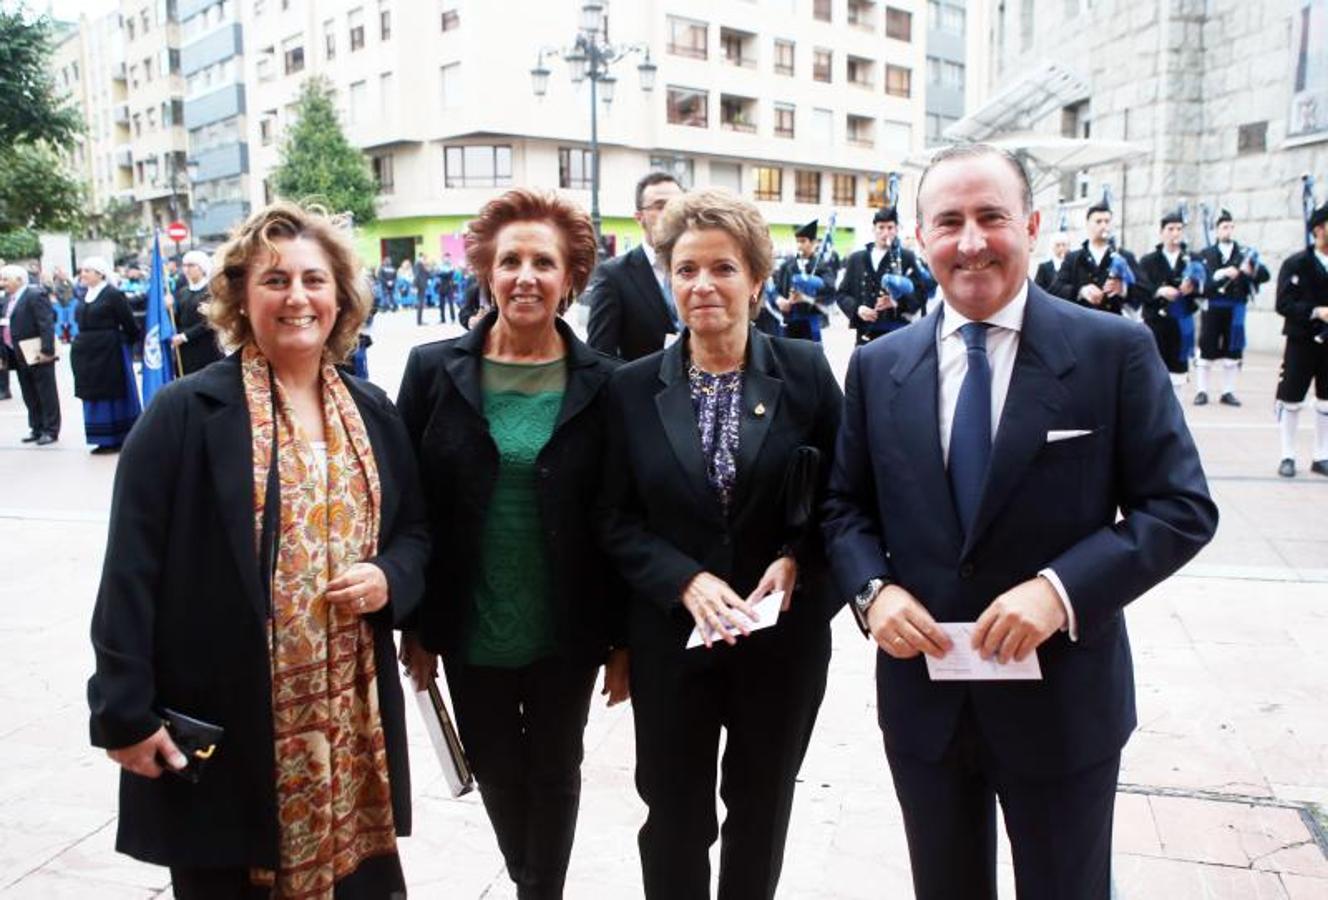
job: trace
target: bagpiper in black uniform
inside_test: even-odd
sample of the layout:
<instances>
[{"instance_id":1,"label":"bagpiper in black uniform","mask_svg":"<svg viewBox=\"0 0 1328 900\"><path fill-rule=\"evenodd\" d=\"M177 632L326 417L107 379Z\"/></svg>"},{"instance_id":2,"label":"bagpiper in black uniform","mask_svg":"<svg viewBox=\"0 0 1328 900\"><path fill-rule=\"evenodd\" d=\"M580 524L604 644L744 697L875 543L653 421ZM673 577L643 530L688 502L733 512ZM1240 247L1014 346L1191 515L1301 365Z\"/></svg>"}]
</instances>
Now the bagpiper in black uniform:
<instances>
[{"instance_id":1,"label":"bagpiper in black uniform","mask_svg":"<svg viewBox=\"0 0 1328 900\"><path fill-rule=\"evenodd\" d=\"M1119 249L1107 238L1113 213L1105 203L1098 203L1088 209L1086 219L1089 237L1080 247L1069 254L1061 267L1051 293L1089 308L1141 318L1143 306L1152 292L1141 279L1137 261L1129 251ZM1110 277L1111 261L1116 255L1122 256L1135 275L1135 284L1129 287Z\"/></svg>"},{"instance_id":2,"label":"bagpiper in black uniform","mask_svg":"<svg viewBox=\"0 0 1328 900\"><path fill-rule=\"evenodd\" d=\"M864 344L879 336L906 326L914 316L922 312L926 297L926 286L914 253L901 247L898 235L898 212L893 206L877 210L873 218L874 241L849 255L835 300L857 333L857 344ZM913 292L893 300L882 286L882 278L887 274L901 275L913 283Z\"/></svg>"},{"instance_id":3,"label":"bagpiper in black uniform","mask_svg":"<svg viewBox=\"0 0 1328 900\"><path fill-rule=\"evenodd\" d=\"M1198 310L1201 284L1186 277L1186 270L1191 261L1191 256L1183 239L1184 221L1178 212L1169 212L1161 218L1160 226L1162 242L1140 260L1139 267L1144 280L1151 288L1151 293L1144 306L1144 320L1154 335L1161 356L1170 374L1173 387L1178 389L1184 385L1195 343L1194 313Z\"/></svg>"},{"instance_id":4,"label":"bagpiper in black uniform","mask_svg":"<svg viewBox=\"0 0 1328 900\"><path fill-rule=\"evenodd\" d=\"M799 252L784 261L776 272L775 279L776 300L774 312L781 314L785 337L820 341L820 333L825 315L820 306L834 295L835 273L827 262L815 267L814 274L822 279L823 287L816 297L805 297L794 290L793 280L796 275L811 273L816 253L816 239L819 220L814 220L795 231Z\"/></svg>"},{"instance_id":5,"label":"bagpiper in black uniform","mask_svg":"<svg viewBox=\"0 0 1328 900\"><path fill-rule=\"evenodd\" d=\"M1245 344L1245 313L1257 287L1270 279L1270 272L1261 264L1250 265L1250 249L1233 241L1234 222L1229 211L1222 209L1216 220L1217 242L1203 250L1201 258L1210 274L1204 293L1206 308L1202 311L1199 341L1200 358L1196 364L1196 385L1195 406L1208 403L1209 371L1219 359L1223 364L1223 387L1219 402L1232 406L1241 406L1234 392Z\"/></svg>"},{"instance_id":6,"label":"bagpiper in black uniform","mask_svg":"<svg viewBox=\"0 0 1328 900\"><path fill-rule=\"evenodd\" d=\"M1288 257L1278 272L1276 311L1284 317L1285 348L1276 396L1281 436L1282 457L1278 472L1283 477L1295 476L1295 438L1299 415L1312 381L1315 388L1315 447L1311 471L1328 477L1328 202L1313 211L1308 222L1314 245Z\"/></svg>"}]
</instances>

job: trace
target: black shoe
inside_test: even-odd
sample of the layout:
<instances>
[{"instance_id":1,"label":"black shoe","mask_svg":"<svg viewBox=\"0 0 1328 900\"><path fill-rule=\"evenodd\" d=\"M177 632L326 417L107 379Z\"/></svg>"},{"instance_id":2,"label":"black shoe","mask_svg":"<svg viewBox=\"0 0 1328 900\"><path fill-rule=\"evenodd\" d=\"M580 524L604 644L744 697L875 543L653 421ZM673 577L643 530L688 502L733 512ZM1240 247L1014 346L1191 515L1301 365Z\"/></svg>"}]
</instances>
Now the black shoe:
<instances>
[{"instance_id":1,"label":"black shoe","mask_svg":"<svg viewBox=\"0 0 1328 900\"><path fill-rule=\"evenodd\" d=\"M1235 407L1240 407L1242 404L1233 393L1227 392L1221 395L1219 402L1224 405Z\"/></svg>"},{"instance_id":2,"label":"black shoe","mask_svg":"<svg viewBox=\"0 0 1328 900\"><path fill-rule=\"evenodd\" d=\"M1328 459L1323 460L1316 460L1311 463L1311 472L1324 476L1328 476Z\"/></svg>"},{"instance_id":3,"label":"black shoe","mask_svg":"<svg viewBox=\"0 0 1328 900\"><path fill-rule=\"evenodd\" d=\"M38 446L46 446L54 443L58 440L56 436L48 434L44 434L35 439L35 444Z\"/></svg>"},{"instance_id":4,"label":"black shoe","mask_svg":"<svg viewBox=\"0 0 1328 900\"><path fill-rule=\"evenodd\" d=\"M1295 463L1293 459L1288 458L1281 461L1278 468L1278 475L1287 478L1295 477L1296 471Z\"/></svg>"},{"instance_id":5,"label":"black shoe","mask_svg":"<svg viewBox=\"0 0 1328 900\"><path fill-rule=\"evenodd\" d=\"M21 443L32 443L38 441L42 435L36 432L32 432L21 439Z\"/></svg>"},{"instance_id":6,"label":"black shoe","mask_svg":"<svg viewBox=\"0 0 1328 900\"><path fill-rule=\"evenodd\" d=\"M91 452L92 455L107 455L119 453L121 448L118 446L95 446Z\"/></svg>"},{"instance_id":7,"label":"black shoe","mask_svg":"<svg viewBox=\"0 0 1328 900\"><path fill-rule=\"evenodd\" d=\"M1209 401L1208 396L1206 392L1201 391L1196 393L1193 401L1195 406L1200 406L1207 405Z\"/></svg>"}]
</instances>

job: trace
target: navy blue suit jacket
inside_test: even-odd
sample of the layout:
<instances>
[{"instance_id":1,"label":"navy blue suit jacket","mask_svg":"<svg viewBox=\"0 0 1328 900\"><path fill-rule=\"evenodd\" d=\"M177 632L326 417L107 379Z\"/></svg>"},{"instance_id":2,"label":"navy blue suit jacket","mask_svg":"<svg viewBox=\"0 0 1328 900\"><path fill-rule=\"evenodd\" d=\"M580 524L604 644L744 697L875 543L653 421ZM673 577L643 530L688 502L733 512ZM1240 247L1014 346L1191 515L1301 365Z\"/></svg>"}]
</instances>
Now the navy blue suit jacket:
<instances>
[{"instance_id":1,"label":"navy blue suit jacket","mask_svg":"<svg viewBox=\"0 0 1328 900\"><path fill-rule=\"evenodd\" d=\"M840 589L851 596L870 578L885 572L922 602L937 621L974 621L996 596L1051 566L1062 580L1077 616L1079 640L1056 633L1037 650L1044 678L1039 682L931 682L922 657L901 661L877 651L878 706L881 726L892 748L929 760L938 760L950 742L964 701L971 700L981 733L1003 767L1034 777L1066 775L1120 750L1135 724L1134 687L1123 607L1181 567L1211 538L1218 521L1197 452L1149 331L1135 323L1064 303L1030 284L1020 344L972 534L964 536L954 508L939 440L937 331L942 307L915 324L860 348L852 355L845 386L845 408L830 481L824 530ZM1049 430L1088 430L1084 436L1048 443Z\"/></svg>"}]
</instances>

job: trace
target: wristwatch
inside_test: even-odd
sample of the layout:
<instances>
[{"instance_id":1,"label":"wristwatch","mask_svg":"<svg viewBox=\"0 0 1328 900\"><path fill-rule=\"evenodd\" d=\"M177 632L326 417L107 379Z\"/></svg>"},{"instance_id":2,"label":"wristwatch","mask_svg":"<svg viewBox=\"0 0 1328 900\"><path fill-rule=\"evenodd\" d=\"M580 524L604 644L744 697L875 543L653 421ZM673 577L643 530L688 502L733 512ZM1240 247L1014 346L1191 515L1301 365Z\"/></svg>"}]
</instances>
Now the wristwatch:
<instances>
[{"instance_id":1,"label":"wristwatch","mask_svg":"<svg viewBox=\"0 0 1328 900\"><path fill-rule=\"evenodd\" d=\"M867 611L881 590L893 582L889 578L883 577L875 577L868 580L853 598L851 606L854 615L860 628L866 636L870 637L870 631L867 621Z\"/></svg>"}]
</instances>

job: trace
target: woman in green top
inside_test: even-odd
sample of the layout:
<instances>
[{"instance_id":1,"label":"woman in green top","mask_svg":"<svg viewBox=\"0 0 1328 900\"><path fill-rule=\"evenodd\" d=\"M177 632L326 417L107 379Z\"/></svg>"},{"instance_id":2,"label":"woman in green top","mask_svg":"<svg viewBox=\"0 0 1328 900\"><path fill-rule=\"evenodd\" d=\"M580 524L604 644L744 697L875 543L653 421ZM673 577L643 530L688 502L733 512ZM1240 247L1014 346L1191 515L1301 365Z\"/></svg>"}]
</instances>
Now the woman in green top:
<instances>
[{"instance_id":1,"label":"woman in green top","mask_svg":"<svg viewBox=\"0 0 1328 900\"><path fill-rule=\"evenodd\" d=\"M603 389L617 362L582 343L559 316L583 288L595 263L595 234L584 211L551 195L515 189L486 204L467 231L467 257L496 307L461 338L416 347L409 359L397 402L419 459L435 546L419 620L403 642L402 657L418 686L435 674L437 654L443 658L460 732L519 898L561 897L579 801L582 737L598 666L606 665L605 688L611 705L627 697L620 582L597 548L592 517L604 459Z\"/></svg>"}]
</instances>

